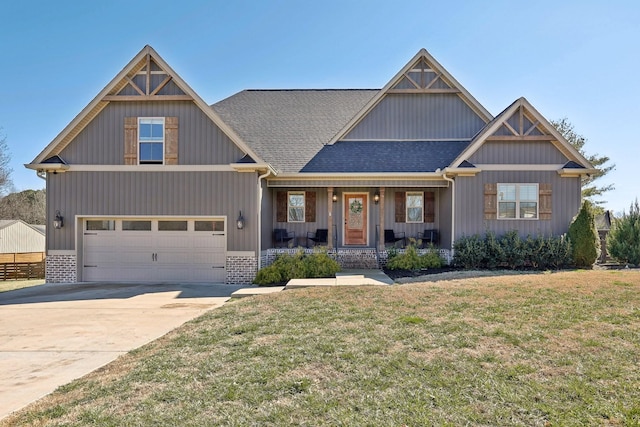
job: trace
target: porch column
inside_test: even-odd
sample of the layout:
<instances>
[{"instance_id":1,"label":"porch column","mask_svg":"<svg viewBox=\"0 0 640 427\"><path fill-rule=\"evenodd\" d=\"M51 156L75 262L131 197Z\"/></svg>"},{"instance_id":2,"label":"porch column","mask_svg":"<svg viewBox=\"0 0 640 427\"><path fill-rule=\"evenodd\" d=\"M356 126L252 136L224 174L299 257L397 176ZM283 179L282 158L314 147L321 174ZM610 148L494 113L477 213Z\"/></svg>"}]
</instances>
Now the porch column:
<instances>
[{"instance_id":1,"label":"porch column","mask_svg":"<svg viewBox=\"0 0 640 427\"><path fill-rule=\"evenodd\" d=\"M332 250L334 245L333 238L333 214L332 216L333 210L333 187L327 187L328 197L328 222L327 220L328 228L328 237L327 241L328 249Z\"/></svg>"},{"instance_id":2,"label":"porch column","mask_svg":"<svg viewBox=\"0 0 640 427\"><path fill-rule=\"evenodd\" d=\"M379 191L380 198L379 199L379 224L378 247L379 250L384 250L385 244L384 240L385 218L385 188L380 186Z\"/></svg>"}]
</instances>

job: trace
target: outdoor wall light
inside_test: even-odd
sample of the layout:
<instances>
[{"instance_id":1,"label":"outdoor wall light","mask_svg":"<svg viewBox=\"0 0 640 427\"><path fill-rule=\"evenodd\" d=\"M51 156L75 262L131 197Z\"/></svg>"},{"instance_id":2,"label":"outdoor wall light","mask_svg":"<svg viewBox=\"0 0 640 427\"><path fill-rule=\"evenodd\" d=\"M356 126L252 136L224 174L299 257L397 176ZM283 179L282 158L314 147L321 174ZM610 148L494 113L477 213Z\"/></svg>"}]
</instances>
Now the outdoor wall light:
<instances>
[{"instance_id":1,"label":"outdoor wall light","mask_svg":"<svg viewBox=\"0 0 640 427\"><path fill-rule=\"evenodd\" d=\"M241 211L239 211L239 215L237 221L237 227L240 231L241 230L243 229L245 224L245 220L243 216Z\"/></svg>"},{"instance_id":2,"label":"outdoor wall light","mask_svg":"<svg viewBox=\"0 0 640 427\"><path fill-rule=\"evenodd\" d=\"M332 199L332 200L335 204L338 200L338 198L337 194L333 194Z\"/></svg>"},{"instance_id":3,"label":"outdoor wall light","mask_svg":"<svg viewBox=\"0 0 640 427\"><path fill-rule=\"evenodd\" d=\"M380 199L380 195L379 192L376 191L374 194L374 195L373 199L375 204L378 204Z\"/></svg>"},{"instance_id":4,"label":"outdoor wall light","mask_svg":"<svg viewBox=\"0 0 640 427\"><path fill-rule=\"evenodd\" d=\"M64 225L63 218L61 215L59 210L57 210L56 213L55 217L53 221L53 225L55 229L61 229L63 226Z\"/></svg>"}]
</instances>

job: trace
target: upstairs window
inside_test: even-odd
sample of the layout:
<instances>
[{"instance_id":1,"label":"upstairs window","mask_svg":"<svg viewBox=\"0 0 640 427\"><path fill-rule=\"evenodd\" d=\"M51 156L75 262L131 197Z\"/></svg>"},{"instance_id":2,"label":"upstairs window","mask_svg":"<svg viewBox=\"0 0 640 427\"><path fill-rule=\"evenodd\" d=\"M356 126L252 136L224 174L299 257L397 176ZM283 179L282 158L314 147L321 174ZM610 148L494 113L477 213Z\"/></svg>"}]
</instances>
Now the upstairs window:
<instances>
[{"instance_id":1,"label":"upstairs window","mask_svg":"<svg viewBox=\"0 0 640 427\"><path fill-rule=\"evenodd\" d=\"M538 219L538 184L497 184L498 208L498 219Z\"/></svg>"},{"instance_id":2,"label":"upstairs window","mask_svg":"<svg viewBox=\"0 0 640 427\"><path fill-rule=\"evenodd\" d=\"M165 126L164 118L138 118L138 125L139 164L164 164L164 158Z\"/></svg>"}]
</instances>

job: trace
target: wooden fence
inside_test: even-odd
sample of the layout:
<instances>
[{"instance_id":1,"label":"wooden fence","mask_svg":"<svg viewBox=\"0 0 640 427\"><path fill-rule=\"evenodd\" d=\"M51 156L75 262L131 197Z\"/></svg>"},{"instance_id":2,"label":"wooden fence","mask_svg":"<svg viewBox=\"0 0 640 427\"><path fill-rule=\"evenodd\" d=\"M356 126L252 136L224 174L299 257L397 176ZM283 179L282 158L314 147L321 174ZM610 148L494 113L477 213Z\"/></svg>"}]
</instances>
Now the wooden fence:
<instances>
[{"instance_id":1,"label":"wooden fence","mask_svg":"<svg viewBox=\"0 0 640 427\"><path fill-rule=\"evenodd\" d=\"M0 281L13 280L44 279L45 275L45 253L19 253L17 254L0 254Z\"/></svg>"}]
</instances>

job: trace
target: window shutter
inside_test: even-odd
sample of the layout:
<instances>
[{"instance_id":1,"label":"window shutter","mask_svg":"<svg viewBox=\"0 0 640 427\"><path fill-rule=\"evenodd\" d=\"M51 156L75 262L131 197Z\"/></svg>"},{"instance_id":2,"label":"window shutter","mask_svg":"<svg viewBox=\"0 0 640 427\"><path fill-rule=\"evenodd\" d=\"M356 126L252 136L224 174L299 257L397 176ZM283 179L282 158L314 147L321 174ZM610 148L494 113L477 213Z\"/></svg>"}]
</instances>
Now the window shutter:
<instances>
[{"instance_id":1,"label":"window shutter","mask_svg":"<svg viewBox=\"0 0 640 427\"><path fill-rule=\"evenodd\" d=\"M276 222L288 222L288 196L286 191L278 191L276 197Z\"/></svg>"},{"instance_id":2,"label":"window shutter","mask_svg":"<svg viewBox=\"0 0 640 427\"><path fill-rule=\"evenodd\" d=\"M497 183L488 183L484 185L484 219L497 219Z\"/></svg>"},{"instance_id":3,"label":"window shutter","mask_svg":"<svg viewBox=\"0 0 640 427\"><path fill-rule=\"evenodd\" d=\"M137 136L138 128L137 117L124 117L124 165L136 165L138 162L137 154L138 152L137 142L138 137Z\"/></svg>"},{"instance_id":4,"label":"window shutter","mask_svg":"<svg viewBox=\"0 0 640 427\"><path fill-rule=\"evenodd\" d=\"M406 197L404 192L397 191L395 194L395 223L406 223Z\"/></svg>"},{"instance_id":5,"label":"window shutter","mask_svg":"<svg viewBox=\"0 0 640 427\"><path fill-rule=\"evenodd\" d=\"M435 223L435 193L431 191L424 193L424 223Z\"/></svg>"},{"instance_id":6,"label":"window shutter","mask_svg":"<svg viewBox=\"0 0 640 427\"><path fill-rule=\"evenodd\" d=\"M305 222L316 222L316 192L312 191L306 191L305 194Z\"/></svg>"},{"instance_id":7,"label":"window shutter","mask_svg":"<svg viewBox=\"0 0 640 427\"><path fill-rule=\"evenodd\" d=\"M165 165L178 165L178 117L165 117Z\"/></svg>"},{"instance_id":8,"label":"window shutter","mask_svg":"<svg viewBox=\"0 0 640 427\"><path fill-rule=\"evenodd\" d=\"M549 183L540 183L539 186L539 220L550 220L552 213L552 185Z\"/></svg>"}]
</instances>

